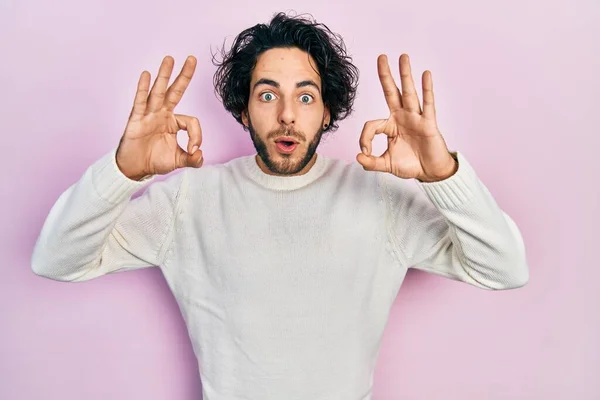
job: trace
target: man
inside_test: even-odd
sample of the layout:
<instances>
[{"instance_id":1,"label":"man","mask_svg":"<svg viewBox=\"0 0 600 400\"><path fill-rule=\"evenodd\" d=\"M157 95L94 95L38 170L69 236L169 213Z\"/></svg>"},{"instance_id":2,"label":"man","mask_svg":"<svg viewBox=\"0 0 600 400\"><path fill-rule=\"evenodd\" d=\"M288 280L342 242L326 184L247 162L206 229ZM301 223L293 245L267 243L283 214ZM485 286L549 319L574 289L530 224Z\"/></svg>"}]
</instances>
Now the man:
<instances>
[{"instance_id":1,"label":"man","mask_svg":"<svg viewBox=\"0 0 600 400\"><path fill-rule=\"evenodd\" d=\"M515 223L500 209L461 152L449 152L436 123L431 72L422 74L423 106L417 97L407 54L400 57L401 91L395 84L385 55L378 58L378 71L390 114L389 118L366 122L360 138L361 151L351 165L316 153L322 133L336 129L336 123L351 112L358 75L339 37L315 21L279 14L267 25L257 25L242 32L219 64L214 84L227 110L249 131L258 154L203 168L202 133L198 119L174 112L194 72L196 60L189 56L173 84L168 87L174 60L166 56L151 90L149 72L142 72L130 117L118 147L92 165L78 181L61 195L47 217L31 259L34 273L56 280L78 282L120 271L159 265L180 307L199 362L205 400L238 399L370 399L377 354L389 311L409 266L494 291L522 287L529 278L522 237ZM388 149L380 156L372 155L372 140L379 132L388 136ZM132 200L131 196L158 176L178 169L182 170L150 185L143 195ZM186 129L190 139L185 151L177 145L176 132ZM406 182L416 180L421 191L410 191Z\"/></svg>"}]
</instances>

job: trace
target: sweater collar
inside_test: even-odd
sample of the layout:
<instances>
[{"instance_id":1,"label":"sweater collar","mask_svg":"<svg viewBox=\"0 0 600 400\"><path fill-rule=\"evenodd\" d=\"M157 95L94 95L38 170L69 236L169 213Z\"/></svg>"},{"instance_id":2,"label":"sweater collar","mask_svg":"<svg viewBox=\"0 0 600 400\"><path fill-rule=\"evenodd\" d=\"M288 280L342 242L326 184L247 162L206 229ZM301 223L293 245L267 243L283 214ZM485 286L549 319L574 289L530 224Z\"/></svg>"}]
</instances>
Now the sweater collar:
<instances>
[{"instance_id":1,"label":"sweater collar","mask_svg":"<svg viewBox=\"0 0 600 400\"><path fill-rule=\"evenodd\" d=\"M262 186L269 189L283 191L299 189L313 182L321 176L325 171L329 160L321 154L317 153L315 162L311 168L305 174L294 176L278 176L268 174L261 170L256 159L256 154L244 157L244 169L250 178Z\"/></svg>"}]
</instances>

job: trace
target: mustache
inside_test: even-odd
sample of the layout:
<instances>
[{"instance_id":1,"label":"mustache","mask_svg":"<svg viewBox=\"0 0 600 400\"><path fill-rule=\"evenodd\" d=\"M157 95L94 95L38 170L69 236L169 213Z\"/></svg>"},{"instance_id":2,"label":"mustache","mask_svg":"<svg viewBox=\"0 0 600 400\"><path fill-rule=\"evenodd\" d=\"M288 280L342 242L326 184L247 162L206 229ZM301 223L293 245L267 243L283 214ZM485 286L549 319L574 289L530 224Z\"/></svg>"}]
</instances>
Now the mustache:
<instances>
[{"instance_id":1,"label":"mustache","mask_svg":"<svg viewBox=\"0 0 600 400\"><path fill-rule=\"evenodd\" d=\"M293 128L289 128L281 127L280 128L272 131L267 135L267 139L275 139L279 137L282 137L286 136L295 138L299 140L300 141L306 141L306 137L302 132L298 131Z\"/></svg>"}]
</instances>

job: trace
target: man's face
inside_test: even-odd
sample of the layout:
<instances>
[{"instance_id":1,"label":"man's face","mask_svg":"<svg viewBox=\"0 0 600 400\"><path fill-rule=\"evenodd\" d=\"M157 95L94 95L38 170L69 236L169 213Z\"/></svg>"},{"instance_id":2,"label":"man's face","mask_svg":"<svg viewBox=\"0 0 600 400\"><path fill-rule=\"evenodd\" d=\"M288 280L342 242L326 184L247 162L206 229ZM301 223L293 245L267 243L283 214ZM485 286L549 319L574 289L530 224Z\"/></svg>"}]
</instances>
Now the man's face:
<instances>
[{"instance_id":1,"label":"man's face","mask_svg":"<svg viewBox=\"0 0 600 400\"><path fill-rule=\"evenodd\" d=\"M296 48L273 48L260 55L253 71L250 86L250 94L247 113L242 116L243 121L250 131L251 137L259 157L259 164L265 172L278 175L296 175L305 173L314 163L316 150L320 141L324 124L329 124L329 113L322 102L320 77L316 70L316 65L310 56L305 52Z\"/></svg>"}]
</instances>

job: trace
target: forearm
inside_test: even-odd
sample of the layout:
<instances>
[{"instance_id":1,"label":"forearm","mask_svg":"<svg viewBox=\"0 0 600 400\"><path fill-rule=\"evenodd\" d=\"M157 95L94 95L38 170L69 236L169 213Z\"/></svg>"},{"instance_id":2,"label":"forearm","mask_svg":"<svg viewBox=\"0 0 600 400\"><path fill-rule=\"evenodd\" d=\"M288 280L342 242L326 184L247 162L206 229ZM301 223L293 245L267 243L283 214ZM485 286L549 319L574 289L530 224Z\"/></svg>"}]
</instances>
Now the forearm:
<instances>
[{"instance_id":1,"label":"forearm","mask_svg":"<svg viewBox=\"0 0 600 400\"><path fill-rule=\"evenodd\" d=\"M102 257L102 252L106 250L110 241L116 239L111 236L116 222L127 206L132 195L147 182L134 182L119 174L108 154L88 168L80 180L63 192L51 209L44 223L34 249L31 260L31 267L36 274L52 279L69 281L76 280L91 270L99 267L101 263L110 263L112 258Z\"/></svg>"},{"instance_id":2,"label":"forearm","mask_svg":"<svg viewBox=\"0 0 600 400\"><path fill-rule=\"evenodd\" d=\"M426 183L417 181L416 189L407 182L390 174L382 174L380 177L390 215L389 236L396 249L401 262L409 266L487 289L505 289L523 286L529 277L522 236L515 223L498 205L462 154L457 154L458 168L451 176L441 181Z\"/></svg>"},{"instance_id":3,"label":"forearm","mask_svg":"<svg viewBox=\"0 0 600 400\"><path fill-rule=\"evenodd\" d=\"M475 172L466 159L462 158L456 173L443 181L419 184L429 199L441 214L446 225L440 225L440 230L447 229L443 239L435 246L440 247L447 246L445 251L432 251L432 258L427 262L432 266L446 263L463 279L481 287L492 289L505 289L523 286L527 281L529 276L523 240L517 225L499 206L487 188L478 178Z\"/></svg>"}]
</instances>

